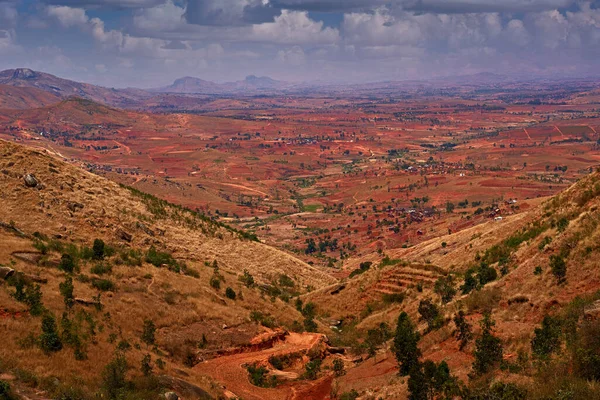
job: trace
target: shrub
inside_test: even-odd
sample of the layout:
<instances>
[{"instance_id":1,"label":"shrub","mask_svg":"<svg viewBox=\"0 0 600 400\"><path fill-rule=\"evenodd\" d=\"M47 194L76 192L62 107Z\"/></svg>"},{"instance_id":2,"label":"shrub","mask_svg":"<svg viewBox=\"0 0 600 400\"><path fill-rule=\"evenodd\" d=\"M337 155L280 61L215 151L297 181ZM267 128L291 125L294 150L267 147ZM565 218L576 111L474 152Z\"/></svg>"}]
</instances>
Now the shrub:
<instances>
[{"instance_id":1,"label":"shrub","mask_svg":"<svg viewBox=\"0 0 600 400\"><path fill-rule=\"evenodd\" d=\"M563 257L559 255L552 255L550 258L550 264L551 270L554 275L557 279L560 284L566 280L566 276L567 268L566 263Z\"/></svg>"},{"instance_id":2,"label":"shrub","mask_svg":"<svg viewBox=\"0 0 600 400\"><path fill-rule=\"evenodd\" d=\"M12 391L9 383L5 381L0 380L0 399L5 400L16 400L17 398L13 393Z\"/></svg>"},{"instance_id":3,"label":"shrub","mask_svg":"<svg viewBox=\"0 0 600 400\"><path fill-rule=\"evenodd\" d=\"M123 398L127 389L128 383L126 379L126 374L129 367L125 356L121 353L117 351L112 361L105 366L102 375L102 389L106 397L110 400L119 400Z\"/></svg>"},{"instance_id":4,"label":"shrub","mask_svg":"<svg viewBox=\"0 0 600 400\"><path fill-rule=\"evenodd\" d=\"M65 306L70 309L74 304L74 294L73 296L74 287L72 277L68 276L65 279L65 281L59 284L59 290L64 300Z\"/></svg>"},{"instance_id":5,"label":"shrub","mask_svg":"<svg viewBox=\"0 0 600 400\"><path fill-rule=\"evenodd\" d=\"M62 343L59 336L57 331L56 322L54 317L51 313L47 313L42 320L42 333L39 338L39 343L42 350L47 353L56 352L62 350Z\"/></svg>"},{"instance_id":6,"label":"shrub","mask_svg":"<svg viewBox=\"0 0 600 400\"><path fill-rule=\"evenodd\" d=\"M267 314L263 314L262 312L258 311L251 311L250 315L250 319L253 321L258 323L268 328L273 328L277 326L276 322L272 316Z\"/></svg>"},{"instance_id":7,"label":"shrub","mask_svg":"<svg viewBox=\"0 0 600 400\"><path fill-rule=\"evenodd\" d=\"M236 298L236 294L234 290L230 287L227 287L225 293L226 297L230 299L235 300Z\"/></svg>"},{"instance_id":8,"label":"shrub","mask_svg":"<svg viewBox=\"0 0 600 400\"><path fill-rule=\"evenodd\" d=\"M382 300L386 303L390 304L391 303L401 303L403 302L405 298L405 294L403 293L386 293L382 295Z\"/></svg>"},{"instance_id":9,"label":"shrub","mask_svg":"<svg viewBox=\"0 0 600 400\"><path fill-rule=\"evenodd\" d=\"M353 388L350 392L346 392L341 394L339 398L339 400L356 400L361 395L354 389Z\"/></svg>"},{"instance_id":10,"label":"shrub","mask_svg":"<svg viewBox=\"0 0 600 400\"><path fill-rule=\"evenodd\" d=\"M29 307L29 311L31 315L36 316L41 315L44 311L44 307L42 301L42 294L40 285L32 285L28 286L25 290L25 297L24 301Z\"/></svg>"},{"instance_id":11,"label":"shrub","mask_svg":"<svg viewBox=\"0 0 600 400\"><path fill-rule=\"evenodd\" d=\"M152 245L146 253L145 261L159 268L165 265L171 270L175 272L179 272L180 268L178 262L174 259L172 255L168 253L159 251Z\"/></svg>"},{"instance_id":12,"label":"shrub","mask_svg":"<svg viewBox=\"0 0 600 400\"><path fill-rule=\"evenodd\" d=\"M145 319L143 325L143 329L141 337L141 340L145 343L149 345L154 345L155 343L155 335L156 329L155 325L153 321L148 319Z\"/></svg>"},{"instance_id":13,"label":"shrub","mask_svg":"<svg viewBox=\"0 0 600 400\"><path fill-rule=\"evenodd\" d=\"M248 270L244 269L243 274L243 275L239 277L240 282L242 282L246 287L250 287L254 285L254 279L252 275L250 274Z\"/></svg>"},{"instance_id":14,"label":"shrub","mask_svg":"<svg viewBox=\"0 0 600 400\"><path fill-rule=\"evenodd\" d=\"M466 320L464 311L460 310L455 316L453 320L457 329L454 332L455 337L460 341L460 350L462 351L464 348L472 338L472 328L470 324Z\"/></svg>"},{"instance_id":15,"label":"shrub","mask_svg":"<svg viewBox=\"0 0 600 400\"><path fill-rule=\"evenodd\" d=\"M99 239L95 239L93 243L93 248L92 246L93 254L93 259L97 260L101 260L104 259L105 253L105 244L103 240Z\"/></svg>"},{"instance_id":16,"label":"shrub","mask_svg":"<svg viewBox=\"0 0 600 400\"><path fill-rule=\"evenodd\" d=\"M549 316L545 316L542 322L542 327L534 329L534 337L531 342L531 344L533 355L539 358L546 358L556 351L560 348L561 340L560 342L561 328L560 321Z\"/></svg>"},{"instance_id":17,"label":"shrub","mask_svg":"<svg viewBox=\"0 0 600 400\"><path fill-rule=\"evenodd\" d=\"M150 376L152 373L151 358L150 354L147 354L142 358L141 363L141 371L144 376Z\"/></svg>"},{"instance_id":18,"label":"shrub","mask_svg":"<svg viewBox=\"0 0 600 400\"><path fill-rule=\"evenodd\" d=\"M295 285L294 281L287 275L285 274L280 274L279 277L279 285L283 287L294 287Z\"/></svg>"},{"instance_id":19,"label":"shrub","mask_svg":"<svg viewBox=\"0 0 600 400\"><path fill-rule=\"evenodd\" d=\"M351 272L352 273L348 276L351 278L352 278L361 274L362 274L370 269L372 265L372 262L362 262L361 264L360 262L359 268L358 268Z\"/></svg>"},{"instance_id":20,"label":"shrub","mask_svg":"<svg viewBox=\"0 0 600 400\"><path fill-rule=\"evenodd\" d=\"M277 386L277 379L274 375L267 379L268 370L263 366L259 366L258 364L253 364L246 366L246 368L249 374L249 378L251 383L256 386L266 388L273 388Z\"/></svg>"},{"instance_id":21,"label":"shrub","mask_svg":"<svg viewBox=\"0 0 600 400\"><path fill-rule=\"evenodd\" d=\"M474 269L470 269L466 271L463 285L461 286L461 290L463 294L467 294L476 289L478 285L478 282L474 275L475 271Z\"/></svg>"},{"instance_id":22,"label":"shrub","mask_svg":"<svg viewBox=\"0 0 600 400\"><path fill-rule=\"evenodd\" d=\"M69 254L64 253L61 257L61 260L58 268L68 273L73 273L76 268L76 265L73 257Z\"/></svg>"},{"instance_id":23,"label":"shrub","mask_svg":"<svg viewBox=\"0 0 600 400\"><path fill-rule=\"evenodd\" d=\"M434 292L440 296L442 303L446 304L451 301L456 294L456 290L454 286L454 280L452 275L448 275L447 277L440 277L436 282L434 288Z\"/></svg>"},{"instance_id":24,"label":"shrub","mask_svg":"<svg viewBox=\"0 0 600 400\"><path fill-rule=\"evenodd\" d=\"M316 332L318 328L318 327L316 323L312 317L306 317L303 322L304 330L308 332Z\"/></svg>"},{"instance_id":25,"label":"shrub","mask_svg":"<svg viewBox=\"0 0 600 400\"><path fill-rule=\"evenodd\" d=\"M321 370L322 359L316 359L309 362L305 365L305 371L303 375L304 378L310 380L315 380Z\"/></svg>"},{"instance_id":26,"label":"shrub","mask_svg":"<svg viewBox=\"0 0 600 400\"><path fill-rule=\"evenodd\" d=\"M438 307L428 299L424 299L426 300L421 300L418 307L418 311L423 321L427 322L429 331L430 330L438 329L443 323L443 317L440 312Z\"/></svg>"},{"instance_id":27,"label":"shrub","mask_svg":"<svg viewBox=\"0 0 600 400\"><path fill-rule=\"evenodd\" d=\"M112 267L109 263L105 262L101 262L96 264L91 268L90 272L93 274L99 275L110 274L112 271Z\"/></svg>"},{"instance_id":28,"label":"shrub","mask_svg":"<svg viewBox=\"0 0 600 400\"><path fill-rule=\"evenodd\" d=\"M220 289L221 281L218 275L213 275L210 280L210 286L217 290L219 290Z\"/></svg>"},{"instance_id":29,"label":"shrub","mask_svg":"<svg viewBox=\"0 0 600 400\"><path fill-rule=\"evenodd\" d=\"M115 285L111 280L107 279L103 279L93 278L91 281L91 285L98 290L103 291L115 291Z\"/></svg>"},{"instance_id":30,"label":"shrub","mask_svg":"<svg viewBox=\"0 0 600 400\"><path fill-rule=\"evenodd\" d=\"M343 376L346 373L344 363L340 358L336 358L333 362L333 367L334 375L337 377Z\"/></svg>"}]
</instances>

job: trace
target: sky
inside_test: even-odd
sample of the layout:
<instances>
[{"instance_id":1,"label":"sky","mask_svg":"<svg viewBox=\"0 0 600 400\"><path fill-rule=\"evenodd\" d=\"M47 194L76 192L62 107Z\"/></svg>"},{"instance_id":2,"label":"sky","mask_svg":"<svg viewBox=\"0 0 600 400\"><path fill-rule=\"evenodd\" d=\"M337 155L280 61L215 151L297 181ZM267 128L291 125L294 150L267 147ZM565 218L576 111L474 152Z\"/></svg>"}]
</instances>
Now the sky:
<instances>
[{"instance_id":1,"label":"sky","mask_svg":"<svg viewBox=\"0 0 600 400\"><path fill-rule=\"evenodd\" d=\"M575 0L0 0L0 70L24 67L51 73L66 78L112 87L161 87L180 77L189 76L220 82L240 80L249 74L293 82L354 83L395 80L423 79L488 72L523 77L597 76L600 69L600 0L579 1Z\"/></svg>"}]
</instances>

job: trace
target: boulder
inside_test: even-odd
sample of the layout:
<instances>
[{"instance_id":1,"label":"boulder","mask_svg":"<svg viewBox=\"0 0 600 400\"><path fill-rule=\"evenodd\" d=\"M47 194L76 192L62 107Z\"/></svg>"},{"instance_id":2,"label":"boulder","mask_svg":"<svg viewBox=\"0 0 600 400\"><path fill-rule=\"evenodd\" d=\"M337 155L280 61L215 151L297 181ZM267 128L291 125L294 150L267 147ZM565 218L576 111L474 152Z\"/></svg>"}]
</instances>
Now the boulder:
<instances>
[{"instance_id":1,"label":"boulder","mask_svg":"<svg viewBox=\"0 0 600 400\"><path fill-rule=\"evenodd\" d=\"M164 394L165 400L178 400L179 398L179 396L174 392L167 392Z\"/></svg>"},{"instance_id":2,"label":"boulder","mask_svg":"<svg viewBox=\"0 0 600 400\"><path fill-rule=\"evenodd\" d=\"M132 235L127 232L123 230L119 229L117 232L117 236L118 238L127 242L131 242L133 237L132 236Z\"/></svg>"},{"instance_id":3,"label":"boulder","mask_svg":"<svg viewBox=\"0 0 600 400\"><path fill-rule=\"evenodd\" d=\"M38 181L37 180L33 174L26 174L23 178L26 186L29 187L34 188L38 185Z\"/></svg>"},{"instance_id":4,"label":"boulder","mask_svg":"<svg viewBox=\"0 0 600 400\"><path fill-rule=\"evenodd\" d=\"M14 269L7 267L0 267L0 279L5 279L3 280L9 279L13 274L14 276L15 271Z\"/></svg>"}]
</instances>

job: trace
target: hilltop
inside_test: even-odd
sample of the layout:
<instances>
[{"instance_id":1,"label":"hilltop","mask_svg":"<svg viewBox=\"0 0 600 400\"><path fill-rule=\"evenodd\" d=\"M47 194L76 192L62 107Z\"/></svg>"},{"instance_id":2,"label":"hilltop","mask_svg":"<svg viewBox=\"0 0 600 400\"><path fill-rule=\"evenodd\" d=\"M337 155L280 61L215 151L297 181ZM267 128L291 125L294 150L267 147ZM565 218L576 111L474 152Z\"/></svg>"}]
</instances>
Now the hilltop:
<instances>
[{"instance_id":1,"label":"hilltop","mask_svg":"<svg viewBox=\"0 0 600 400\"><path fill-rule=\"evenodd\" d=\"M25 88L35 88L45 91L61 98L66 98L74 96L103 103L125 107L149 95L143 91L136 89L111 89L86 83L82 83L66 79L60 78L50 74L25 68L6 70L0 72L0 85L4 85Z\"/></svg>"}]
</instances>

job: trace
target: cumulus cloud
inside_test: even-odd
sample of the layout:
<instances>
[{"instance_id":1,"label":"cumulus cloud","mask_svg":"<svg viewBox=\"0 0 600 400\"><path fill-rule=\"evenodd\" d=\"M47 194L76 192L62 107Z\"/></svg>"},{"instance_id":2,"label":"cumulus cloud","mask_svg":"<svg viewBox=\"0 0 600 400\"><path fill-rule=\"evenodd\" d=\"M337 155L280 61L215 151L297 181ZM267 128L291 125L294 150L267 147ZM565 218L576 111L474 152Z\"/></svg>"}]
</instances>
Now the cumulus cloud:
<instances>
[{"instance_id":1,"label":"cumulus cloud","mask_svg":"<svg viewBox=\"0 0 600 400\"><path fill-rule=\"evenodd\" d=\"M125 9L133 9L151 7L163 4L166 0L43 0L44 4L66 6L85 9L92 8Z\"/></svg>"},{"instance_id":2,"label":"cumulus cloud","mask_svg":"<svg viewBox=\"0 0 600 400\"><path fill-rule=\"evenodd\" d=\"M281 10L273 6L269 1L263 0L188 0L185 15L186 20L190 23L201 25L220 25L231 26L253 24L273 21L275 17L281 13Z\"/></svg>"}]
</instances>

